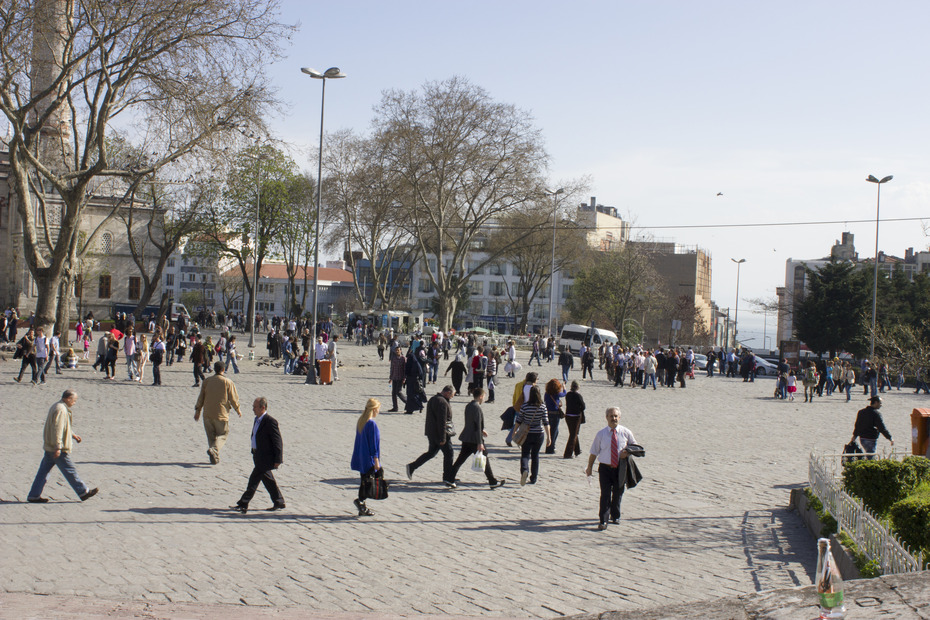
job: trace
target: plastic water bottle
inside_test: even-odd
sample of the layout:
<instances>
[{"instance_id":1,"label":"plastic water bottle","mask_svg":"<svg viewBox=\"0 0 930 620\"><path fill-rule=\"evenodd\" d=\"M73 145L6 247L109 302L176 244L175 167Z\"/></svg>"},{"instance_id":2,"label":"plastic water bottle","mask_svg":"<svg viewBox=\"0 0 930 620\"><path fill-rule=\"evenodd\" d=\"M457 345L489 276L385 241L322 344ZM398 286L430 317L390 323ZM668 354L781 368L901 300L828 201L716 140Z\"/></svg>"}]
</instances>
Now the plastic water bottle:
<instances>
[{"instance_id":1,"label":"plastic water bottle","mask_svg":"<svg viewBox=\"0 0 930 620\"><path fill-rule=\"evenodd\" d=\"M248 358L250 361L254 360L254 351L250 349Z\"/></svg>"},{"instance_id":2,"label":"plastic water bottle","mask_svg":"<svg viewBox=\"0 0 930 620\"><path fill-rule=\"evenodd\" d=\"M843 582L831 553L829 539L821 538L818 542L818 557L815 581L820 604L820 619L836 620L845 618L844 593Z\"/></svg>"}]
</instances>

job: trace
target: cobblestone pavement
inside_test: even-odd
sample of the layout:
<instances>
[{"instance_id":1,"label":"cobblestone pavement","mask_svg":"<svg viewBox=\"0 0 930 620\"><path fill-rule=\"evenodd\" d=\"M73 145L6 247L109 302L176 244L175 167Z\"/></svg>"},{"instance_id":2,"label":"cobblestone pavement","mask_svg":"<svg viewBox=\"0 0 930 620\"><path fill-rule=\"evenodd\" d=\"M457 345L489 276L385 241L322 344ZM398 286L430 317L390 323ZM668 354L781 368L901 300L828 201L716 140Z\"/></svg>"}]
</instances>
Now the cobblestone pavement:
<instances>
[{"instance_id":1,"label":"cobblestone pavement","mask_svg":"<svg viewBox=\"0 0 930 620\"><path fill-rule=\"evenodd\" d=\"M0 528L4 547L0 563L0 591L157 602L293 606L326 613L547 617L608 610L630 610L810 583L815 561L814 544L797 515L787 510L789 489L805 482L809 449L840 449L848 441L856 412L865 399L823 398L812 404L773 401L771 379L748 384L736 379L697 377L685 390L613 388L603 377L581 387L589 409L581 440L586 451L608 405L621 405L624 423L648 452L639 462L645 480L624 496L622 524L596 532L597 484L585 481L582 460L544 456L538 485L519 487L518 454L505 446L498 419L515 382L504 379L495 404L485 405L494 474L508 479L505 487L490 491L482 476L463 466L457 491L442 488L440 456L425 465L407 482L403 467L424 450L423 415L381 414L382 460L393 485L387 501L370 503L377 516L358 519L352 504L359 480L349 467L356 418L369 395L390 407L386 363L378 361L375 349L343 345L341 379L333 386L307 386L272 367L245 361L235 380L242 400L243 420L233 417L231 435L218 466L208 465L203 427L192 420L195 398L189 363L163 370L163 388L122 381L104 381L87 367L51 378L46 386L18 385L11 380L19 364L0 362ZM74 431L85 439L73 452L79 474L101 494L82 504L55 469L44 494L53 500L44 506L24 503L40 458L45 413L66 387L78 390ZM270 501L260 488L247 516L228 510L244 489L249 470L250 400L264 394L285 438L285 463L277 473L288 506L283 512L264 512ZM927 400L904 391L888 395L883 413L891 432L904 443L909 439L909 412ZM465 399L452 400L457 424L461 428ZM557 376L556 365L542 368L542 378Z\"/></svg>"}]
</instances>

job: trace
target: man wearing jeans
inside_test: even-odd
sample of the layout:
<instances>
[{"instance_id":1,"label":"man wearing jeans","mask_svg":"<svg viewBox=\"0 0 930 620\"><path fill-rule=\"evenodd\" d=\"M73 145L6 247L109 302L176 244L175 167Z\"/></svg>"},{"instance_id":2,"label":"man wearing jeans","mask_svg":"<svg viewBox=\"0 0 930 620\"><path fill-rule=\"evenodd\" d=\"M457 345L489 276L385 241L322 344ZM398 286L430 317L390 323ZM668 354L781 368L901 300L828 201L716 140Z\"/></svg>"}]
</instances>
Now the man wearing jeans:
<instances>
[{"instance_id":1,"label":"man wearing jeans","mask_svg":"<svg viewBox=\"0 0 930 620\"><path fill-rule=\"evenodd\" d=\"M89 489L79 477L70 456L72 448L72 440L78 443L82 441L81 437L72 433L72 408L78 399L76 393L71 390L65 390L60 401L50 408L44 428L44 455L26 501L32 503L45 503L49 500L41 496L51 468L57 466L81 500L84 501L97 494L98 488Z\"/></svg>"},{"instance_id":2,"label":"man wearing jeans","mask_svg":"<svg viewBox=\"0 0 930 620\"><path fill-rule=\"evenodd\" d=\"M871 397L869 406L859 411L856 419L852 441L859 437L864 453L871 455L866 457L873 460L879 433L885 436L893 447L894 443L891 435L886 428L879 410L882 405L882 399L877 395Z\"/></svg>"}]
</instances>

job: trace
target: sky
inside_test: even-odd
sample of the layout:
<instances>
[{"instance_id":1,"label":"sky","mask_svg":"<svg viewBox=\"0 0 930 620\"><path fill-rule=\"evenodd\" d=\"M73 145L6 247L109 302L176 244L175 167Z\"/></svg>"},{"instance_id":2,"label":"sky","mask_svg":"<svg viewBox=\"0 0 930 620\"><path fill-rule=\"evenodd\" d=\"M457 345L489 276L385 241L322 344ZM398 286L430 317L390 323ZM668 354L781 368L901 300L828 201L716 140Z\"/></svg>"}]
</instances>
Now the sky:
<instances>
[{"instance_id":1,"label":"sky","mask_svg":"<svg viewBox=\"0 0 930 620\"><path fill-rule=\"evenodd\" d=\"M497 99L532 113L549 153L551 183L586 176L592 181L587 195L615 208L635 225L634 233L704 248L713 258L713 300L723 309L736 307L737 267L730 259L745 259L739 274L740 338L750 346L763 347L763 334L774 336L775 317L750 313L749 298L775 298L775 287L785 285L785 260L824 257L843 232L852 232L861 258L875 255L876 186L864 180L870 174L895 177L882 187L879 249L902 257L907 247L926 251L930 241L921 224L930 224L930 83L929 3L924 1L785 1L774 3L735 1L591 1L351 2L282 1L282 20L300 26L269 73L285 105L282 115L270 120L279 136L295 145L299 166L315 172L320 116L320 82L300 73L300 67L340 67L348 78L326 83L325 131L348 129L365 134L384 90L415 90L425 83L462 75Z\"/></svg>"}]
</instances>

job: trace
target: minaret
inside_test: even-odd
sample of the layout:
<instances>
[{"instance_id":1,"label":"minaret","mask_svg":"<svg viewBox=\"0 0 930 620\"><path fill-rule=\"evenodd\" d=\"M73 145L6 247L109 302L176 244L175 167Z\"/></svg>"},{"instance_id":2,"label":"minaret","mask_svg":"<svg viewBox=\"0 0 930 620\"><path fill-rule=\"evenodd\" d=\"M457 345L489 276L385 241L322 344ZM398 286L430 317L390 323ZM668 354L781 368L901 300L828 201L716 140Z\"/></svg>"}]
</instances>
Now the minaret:
<instances>
[{"instance_id":1,"label":"minaret","mask_svg":"<svg viewBox=\"0 0 930 620\"><path fill-rule=\"evenodd\" d=\"M33 35L31 78L31 96L35 98L55 83L62 71L68 33L68 0L33 0L35 8ZM65 105L58 105L44 123L41 129L39 146L40 158L45 165L55 170L69 169L72 151L71 138L70 110ZM39 101L32 119L33 123L52 106L56 105L57 92L53 91Z\"/></svg>"}]
</instances>

